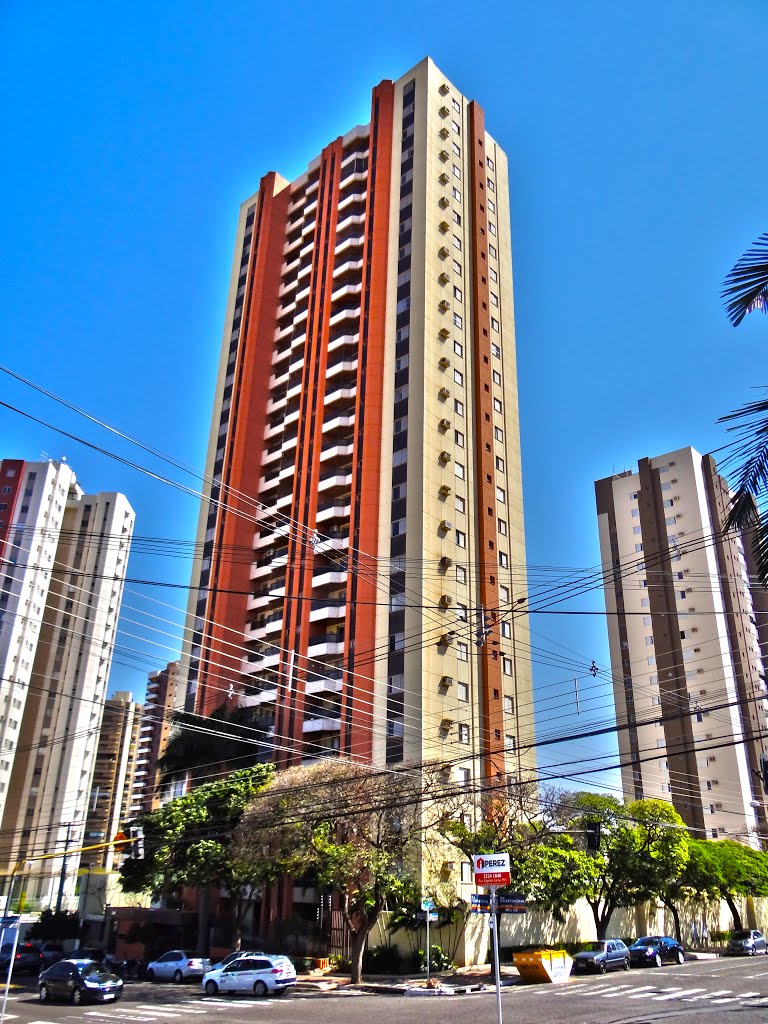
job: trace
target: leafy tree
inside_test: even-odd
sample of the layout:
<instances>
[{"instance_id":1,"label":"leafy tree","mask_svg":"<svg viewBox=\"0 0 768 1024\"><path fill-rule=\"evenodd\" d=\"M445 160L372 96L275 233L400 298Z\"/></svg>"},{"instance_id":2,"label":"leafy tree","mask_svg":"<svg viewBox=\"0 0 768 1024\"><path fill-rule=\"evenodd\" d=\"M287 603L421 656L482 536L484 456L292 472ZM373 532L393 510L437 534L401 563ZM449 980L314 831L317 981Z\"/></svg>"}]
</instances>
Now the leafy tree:
<instances>
[{"instance_id":1,"label":"leafy tree","mask_svg":"<svg viewBox=\"0 0 768 1024\"><path fill-rule=\"evenodd\" d=\"M172 733L163 755L157 762L161 777L166 780L191 773L193 780L203 771L210 776L211 765L221 765L221 775L226 775L228 770L248 767L270 761L271 749L266 737L270 726L259 707L231 706L225 702L213 711L203 723L197 714L179 711L174 713Z\"/></svg>"},{"instance_id":2,"label":"leafy tree","mask_svg":"<svg viewBox=\"0 0 768 1024\"><path fill-rule=\"evenodd\" d=\"M77 912L57 911L46 909L41 914L38 920L29 928L27 935L29 939L42 941L76 939L80 933L80 919Z\"/></svg>"},{"instance_id":3,"label":"leafy tree","mask_svg":"<svg viewBox=\"0 0 768 1024\"><path fill-rule=\"evenodd\" d=\"M703 897L723 899L731 911L734 929L743 928L741 916L735 901L736 896L768 896L768 855L732 840L690 840L690 858L682 879L691 891Z\"/></svg>"},{"instance_id":4,"label":"leafy tree","mask_svg":"<svg viewBox=\"0 0 768 1024\"><path fill-rule=\"evenodd\" d=\"M232 846L232 836L247 806L254 796L272 777L272 765L260 765L234 772L226 778L202 785L152 812L139 816L132 824L144 829L145 856L141 859L128 858L120 870L122 888L129 892L148 892L171 901L178 898L182 888L189 886L197 888L199 917L198 946L201 953L207 953L208 892L211 886L224 886L235 895L236 927L239 931L244 900L240 896L265 880L262 875L254 872L254 866L240 859Z\"/></svg>"},{"instance_id":5,"label":"leafy tree","mask_svg":"<svg viewBox=\"0 0 768 1024\"><path fill-rule=\"evenodd\" d=\"M362 974L362 957L368 936L388 902L398 905L408 884L418 873L421 837L429 825L430 812L425 810L423 778L411 770L380 772L358 764L341 760L291 768L279 774L266 789L253 800L237 832L237 855L254 865L271 864L274 871L314 882L322 890L335 893L351 938L352 981L360 982Z\"/></svg>"},{"instance_id":6,"label":"leafy tree","mask_svg":"<svg viewBox=\"0 0 768 1024\"><path fill-rule=\"evenodd\" d=\"M625 806L613 797L581 792L572 798L571 803L576 813L571 823L585 829L588 822L598 822L601 827L601 848L592 858L589 884L584 894L592 911L598 939L605 939L612 914L619 907L633 906L660 892L665 878L678 877L688 860L688 836L678 815L664 801L640 800Z\"/></svg>"}]
</instances>

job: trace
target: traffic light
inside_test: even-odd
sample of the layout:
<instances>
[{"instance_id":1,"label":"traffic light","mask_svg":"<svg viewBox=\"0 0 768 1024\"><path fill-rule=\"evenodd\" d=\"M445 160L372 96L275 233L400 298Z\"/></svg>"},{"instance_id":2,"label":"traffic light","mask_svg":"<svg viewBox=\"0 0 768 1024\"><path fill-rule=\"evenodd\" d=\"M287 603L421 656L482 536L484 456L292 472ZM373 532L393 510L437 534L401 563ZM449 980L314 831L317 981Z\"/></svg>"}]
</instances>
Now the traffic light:
<instances>
[{"instance_id":1,"label":"traffic light","mask_svg":"<svg viewBox=\"0 0 768 1024\"><path fill-rule=\"evenodd\" d=\"M601 826L599 822L590 822L586 824L586 835L587 839L586 843L588 851L599 851L601 839Z\"/></svg>"},{"instance_id":2,"label":"traffic light","mask_svg":"<svg viewBox=\"0 0 768 1024\"><path fill-rule=\"evenodd\" d=\"M131 849L130 856L135 859L144 859L144 832L142 827L131 826L129 829L129 839L134 840L131 844Z\"/></svg>"}]
</instances>

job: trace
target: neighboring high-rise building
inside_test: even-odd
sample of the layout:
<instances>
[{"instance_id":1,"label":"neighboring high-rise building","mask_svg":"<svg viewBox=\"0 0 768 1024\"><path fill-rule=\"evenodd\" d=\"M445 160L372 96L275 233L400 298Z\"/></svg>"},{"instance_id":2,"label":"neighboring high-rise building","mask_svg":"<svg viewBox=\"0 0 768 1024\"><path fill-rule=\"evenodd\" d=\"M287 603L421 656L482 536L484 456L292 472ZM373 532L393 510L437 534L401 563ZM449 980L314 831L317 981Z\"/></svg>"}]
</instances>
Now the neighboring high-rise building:
<instances>
[{"instance_id":1,"label":"neighboring high-rise building","mask_svg":"<svg viewBox=\"0 0 768 1024\"><path fill-rule=\"evenodd\" d=\"M721 533L729 501L728 483L717 473L715 461L689 447L640 462L636 473L629 471L595 482L604 579L623 787L626 799L655 798L671 801L696 836L747 838L766 823L764 798L760 783L761 756L766 750L766 685L761 649L768 627L764 594L750 589L749 545L736 535Z\"/></svg>"},{"instance_id":2,"label":"neighboring high-rise building","mask_svg":"<svg viewBox=\"0 0 768 1024\"><path fill-rule=\"evenodd\" d=\"M119 691L105 701L100 734L95 759L85 829L84 846L95 845L113 840L130 818L143 707L134 702L130 692ZM82 853L81 864L110 871L121 863L125 854L110 847ZM131 851L129 846L126 852L130 855Z\"/></svg>"},{"instance_id":3,"label":"neighboring high-rise building","mask_svg":"<svg viewBox=\"0 0 768 1024\"><path fill-rule=\"evenodd\" d=\"M161 805L162 798L157 762L165 751L173 724L172 716L174 711L183 710L184 704L183 680L180 674L180 661L169 662L165 668L149 675L141 726L137 763L131 807L131 816L149 812Z\"/></svg>"},{"instance_id":4,"label":"neighboring high-rise building","mask_svg":"<svg viewBox=\"0 0 768 1024\"><path fill-rule=\"evenodd\" d=\"M487 130L482 107L466 99L428 58L397 81L383 81L372 92L371 121L332 140L292 183L271 171L241 208L207 463L208 490L202 507L190 610L195 632L188 650L188 708L207 714L228 699L261 707L271 726L275 760L283 766L334 753L376 763L450 760L454 775L468 785L502 781L532 766L532 703L527 621L521 607L527 594L517 393L507 156Z\"/></svg>"},{"instance_id":5,"label":"neighboring high-rise building","mask_svg":"<svg viewBox=\"0 0 768 1024\"><path fill-rule=\"evenodd\" d=\"M66 463L4 460L0 464L0 692L6 709L0 728L0 874L9 874L20 860L81 847L95 756L134 521L134 512L124 496L116 493L85 494ZM24 885L28 899L50 903L58 897L62 861L57 858L33 861ZM71 896L78 855L69 858L62 898Z\"/></svg>"}]
</instances>

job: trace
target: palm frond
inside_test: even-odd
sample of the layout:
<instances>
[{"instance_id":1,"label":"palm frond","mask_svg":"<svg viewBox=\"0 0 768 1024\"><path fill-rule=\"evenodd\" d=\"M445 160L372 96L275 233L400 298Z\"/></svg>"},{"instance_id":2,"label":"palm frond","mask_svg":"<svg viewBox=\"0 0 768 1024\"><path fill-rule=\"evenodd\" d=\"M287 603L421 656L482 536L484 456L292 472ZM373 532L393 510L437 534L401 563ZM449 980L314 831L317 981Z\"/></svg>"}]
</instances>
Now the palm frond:
<instances>
[{"instance_id":1,"label":"palm frond","mask_svg":"<svg viewBox=\"0 0 768 1024\"><path fill-rule=\"evenodd\" d=\"M749 311L759 309L768 314L768 233L764 233L756 241L753 247L743 255L726 276L721 296L725 303L728 317L733 326L738 326Z\"/></svg>"}]
</instances>

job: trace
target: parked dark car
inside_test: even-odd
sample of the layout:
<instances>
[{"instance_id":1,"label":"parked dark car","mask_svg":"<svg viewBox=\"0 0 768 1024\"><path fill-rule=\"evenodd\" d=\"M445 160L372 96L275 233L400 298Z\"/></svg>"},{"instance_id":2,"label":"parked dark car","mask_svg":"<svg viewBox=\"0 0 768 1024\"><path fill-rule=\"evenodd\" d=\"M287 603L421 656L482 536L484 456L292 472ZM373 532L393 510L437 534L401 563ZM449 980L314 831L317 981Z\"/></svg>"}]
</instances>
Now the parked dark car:
<instances>
[{"instance_id":1,"label":"parked dark car","mask_svg":"<svg viewBox=\"0 0 768 1024\"><path fill-rule=\"evenodd\" d=\"M727 953L733 955L747 955L754 956L757 952L768 953L768 943L763 935L759 930L753 929L741 929L734 931L727 945Z\"/></svg>"},{"instance_id":2,"label":"parked dark car","mask_svg":"<svg viewBox=\"0 0 768 1024\"><path fill-rule=\"evenodd\" d=\"M574 972L591 970L603 973L612 968L621 968L629 971L630 963L629 949L621 939L607 939L588 943L585 949L575 955L573 959L573 968Z\"/></svg>"},{"instance_id":3,"label":"parked dark car","mask_svg":"<svg viewBox=\"0 0 768 1024\"><path fill-rule=\"evenodd\" d=\"M632 965L661 967L663 962L670 962L682 964L685 962L685 952L683 946L673 938L660 936L647 936L638 938L629 948L630 957Z\"/></svg>"},{"instance_id":4,"label":"parked dark car","mask_svg":"<svg viewBox=\"0 0 768 1024\"><path fill-rule=\"evenodd\" d=\"M52 942L46 942L40 947L45 967L49 966L65 957L66 953L62 945Z\"/></svg>"},{"instance_id":5,"label":"parked dark car","mask_svg":"<svg viewBox=\"0 0 768 1024\"><path fill-rule=\"evenodd\" d=\"M40 974L38 985L40 1002L45 1002L51 999L63 999L76 1005L82 1002L105 1002L116 1001L123 996L123 980L92 960L64 959L52 965Z\"/></svg>"},{"instance_id":6,"label":"parked dark car","mask_svg":"<svg viewBox=\"0 0 768 1024\"><path fill-rule=\"evenodd\" d=\"M13 965L13 973L23 973L36 974L45 966L42 954L38 947L30 943L23 942L17 944ZM13 953L13 943L5 943L0 948L0 971L7 971L10 959Z\"/></svg>"}]
</instances>

